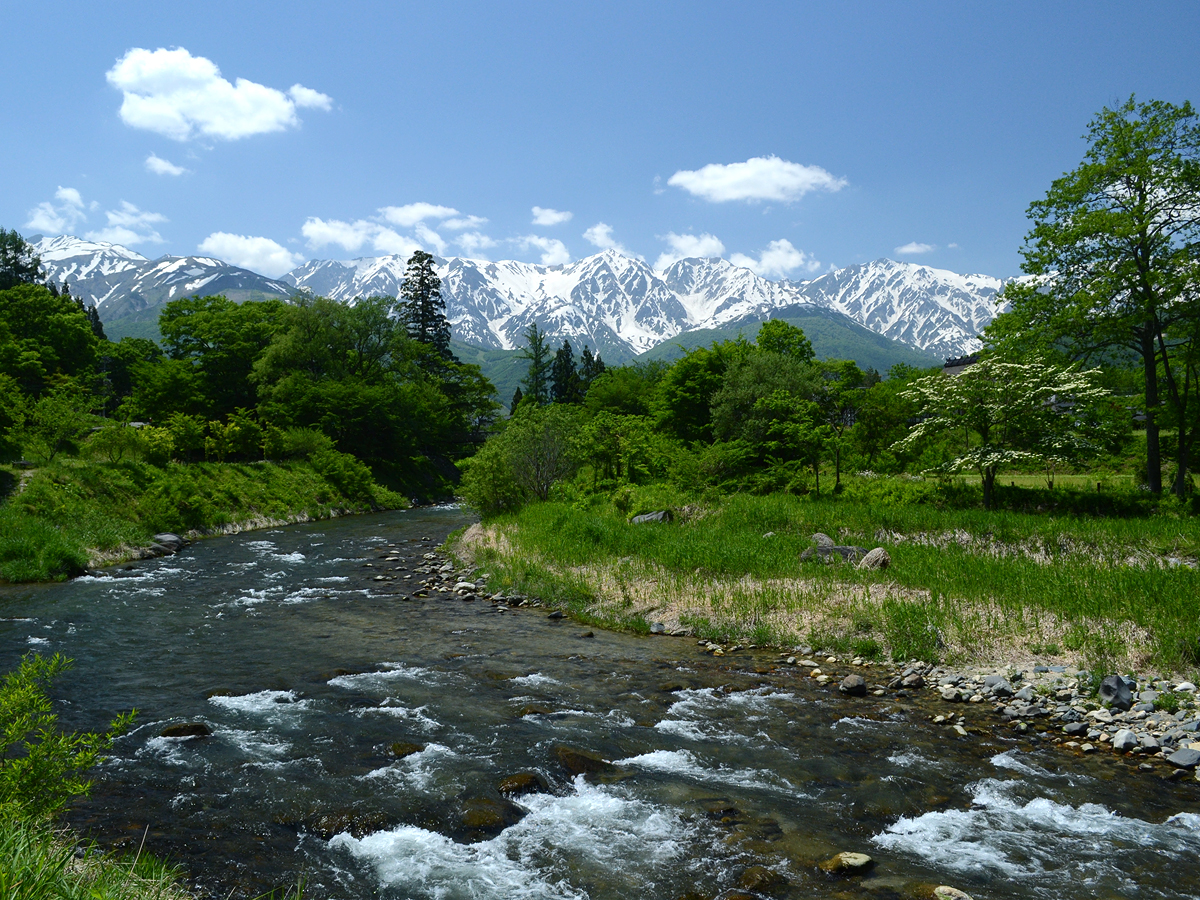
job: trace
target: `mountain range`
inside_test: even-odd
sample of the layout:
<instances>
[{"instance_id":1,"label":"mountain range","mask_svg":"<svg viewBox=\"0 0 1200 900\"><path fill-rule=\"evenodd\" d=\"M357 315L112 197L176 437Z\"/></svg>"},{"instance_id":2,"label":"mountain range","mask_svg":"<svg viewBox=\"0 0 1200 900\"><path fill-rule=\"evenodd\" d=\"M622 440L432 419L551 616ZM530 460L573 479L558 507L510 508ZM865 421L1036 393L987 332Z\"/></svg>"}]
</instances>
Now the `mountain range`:
<instances>
[{"instance_id":1,"label":"mountain range","mask_svg":"<svg viewBox=\"0 0 1200 900\"><path fill-rule=\"evenodd\" d=\"M567 337L578 350L584 343L602 352L610 362L619 362L695 333L736 331L770 318L811 318L873 332L929 359L966 354L980 347L978 335L997 313L995 297L1006 281L885 259L835 270L808 281L772 281L722 259L683 259L658 272L641 260L608 250L572 263L552 267L516 261L434 258L455 340L487 351L522 348L527 327L536 323L554 344ZM48 279L69 284L73 294L96 306L110 333L152 333L160 306L177 297L221 293L237 301L293 296L306 291L349 303L362 295L399 295L407 260L401 256L309 261L276 280L207 256L147 258L122 246L68 236L34 237L30 242L41 257Z\"/></svg>"}]
</instances>

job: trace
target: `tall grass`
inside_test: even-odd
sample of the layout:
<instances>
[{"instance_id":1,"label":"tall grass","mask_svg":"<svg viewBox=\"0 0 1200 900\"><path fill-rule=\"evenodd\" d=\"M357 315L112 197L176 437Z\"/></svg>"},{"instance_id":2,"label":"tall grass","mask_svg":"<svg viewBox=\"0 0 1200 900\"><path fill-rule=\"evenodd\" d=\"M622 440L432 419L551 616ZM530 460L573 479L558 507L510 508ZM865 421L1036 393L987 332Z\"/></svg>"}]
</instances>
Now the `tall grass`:
<instances>
[{"instance_id":1,"label":"tall grass","mask_svg":"<svg viewBox=\"0 0 1200 900\"><path fill-rule=\"evenodd\" d=\"M14 488L0 507L0 579L15 582L49 580L79 573L87 565L90 551L111 551L122 546L143 543L156 532L205 531L253 519L286 519L301 515L321 519L338 510L353 511L406 505L406 499L374 484L348 491L336 472L323 474L308 461L172 464L161 467L138 461L100 462L63 458L34 472L22 489Z\"/></svg>"},{"instance_id":2,"label":"tall grass","mask_svg":"<svg viewBox=\"0 0 1200 900\"><path fill-rule=\"evenodd\" d=\"M514 552L495 566L504 578L520 581L514 565L551 588L552 573L571 573L576 606L597 608L597 572L640 566L641 577L658 579L658 592L694 609L689 623L702 634L804 638L862 655L889 654L899 659L1024 653L1069 657L1096 668L1153 664L1179 671L1200 666L1200 572L1190 566L1200 549L1200 519L1160 515L1131 520L943 508L922 504L883 505L843 498L819 502L780 494L764 496L733 495L705 513L668 525L631 525L620 512L601 502L584 509L558 502L533 505L496 523L507 535ZM798 559L816 531L826 533L839 543L886 547L893 565L883 573ZM801 635L780 626L790 619L809 629Z\"/></svg>"}]
</instances>

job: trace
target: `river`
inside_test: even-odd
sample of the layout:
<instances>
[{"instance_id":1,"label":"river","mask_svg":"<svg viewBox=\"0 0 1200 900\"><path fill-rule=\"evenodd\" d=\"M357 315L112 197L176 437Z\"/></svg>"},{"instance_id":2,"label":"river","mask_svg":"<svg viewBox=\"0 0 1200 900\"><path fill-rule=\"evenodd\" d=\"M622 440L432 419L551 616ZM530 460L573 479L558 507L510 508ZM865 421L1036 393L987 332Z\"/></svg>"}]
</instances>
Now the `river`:
<instances>
[{"instance_id":1,"label":"river","mask_svg":"<svg viewBox=\"0 0 1200 900\"><path fill-rule=\"evenodd\" d=\"M0 590L0 663L7 671L29 650L72 656L76 666L53 688L64 727L99 728L120 711L137 708L136 723L99 770L93 795L73 808L69 821L105 847L146 848L183 865L195 890L207 897L251 897L304 876L307 898L715 898L745 885L790 898L918 897L940 883L986 898L1200 898L1200 788L1147 775L1109 756L1073 760L1040 740L996 733L963 738L929 723L935 710L925 698L847 698L775 665L776 653L744 651L716 660L689 639L607 633L530 608L507 611L438 594L408 600L425 555L467 516L449 506L341 519L202 541L176 555L62 583ZM831 877L815 865L842 850L868 853L876 865L863 877ZM571 749L609 760L612 770L573 776ZM184 723L207 725L209 737L162 738L163 728ZM522 774L532 792L504 796L501 781Z\"/></svg>"}]
</instances>

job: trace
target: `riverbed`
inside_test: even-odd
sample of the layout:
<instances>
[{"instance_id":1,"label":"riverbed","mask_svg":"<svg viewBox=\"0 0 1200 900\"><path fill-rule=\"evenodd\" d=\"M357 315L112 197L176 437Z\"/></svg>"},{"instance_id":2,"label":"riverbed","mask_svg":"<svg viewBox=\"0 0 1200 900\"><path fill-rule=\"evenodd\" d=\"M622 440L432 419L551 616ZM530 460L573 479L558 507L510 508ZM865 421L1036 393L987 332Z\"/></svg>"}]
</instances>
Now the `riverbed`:
<instances>
[{"instance_id":1,"label":"riverbed","mask_svg":"<svg viewBox=\"0 0 1200 900\"><path fill-rule=\"evenodd\" d=\"M76 663L54 690L65 727L97 729L122 710L138 709L136 723L100 769L92 796L74 808L69 821L105 847L145 848L184 865L194 890L206 897L252 897L304 877L306 898L714 898L731 891L768 890L781 897L917 897L949 884L977 898L1200 898L1200 796L1197 785L1141 776L1110 758L1069 759L1043 739L986 729L963 736L931 725L932 708L921 697L848 698L776 664L775 652L741 651L718 660L689 638L608 633L533 608L514 608L416 588L428 553L468 517L448 506L356 517L223 537L192 545L176 556L142 562L65 583L0 590L0 665L10 670L24 652L63 653ZM818 865L841 851L867 853L875 864L862 876L828 875ZM204 726L207 737L162 737L171 725Z\"/></svg>"}]
</instances>

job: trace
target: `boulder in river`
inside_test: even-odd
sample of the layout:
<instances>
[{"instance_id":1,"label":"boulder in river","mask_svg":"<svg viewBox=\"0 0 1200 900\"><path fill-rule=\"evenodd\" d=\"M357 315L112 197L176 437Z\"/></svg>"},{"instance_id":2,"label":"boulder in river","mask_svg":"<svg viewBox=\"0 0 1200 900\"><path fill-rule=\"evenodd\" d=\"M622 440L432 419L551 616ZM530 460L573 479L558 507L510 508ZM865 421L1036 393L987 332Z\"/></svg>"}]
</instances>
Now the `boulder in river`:
<instances>
[{"instance_id":1,"label":"boulder in river","mask_svg":"<svg viewBox=\"0 0 1200 900\"><path fill-rule=\"evenodd\" d=\"M548 786L540 774L529 772L521 772L506 777L499 782L498 789L502 795L513 797L531 793L548 792Z\"/></svg>"},{"instance_id":2,"label":"boulder in river","mask_svg":"<svg viewBox=\"0 0 1200 900\"><path fill-rule=\"evenodd\" d=\"M850 674L844 678L839 686L840 692L849 696L865 696L867 692L867 685L865 680L862 676L855 674Z\"/></svg>"},{"instance_id":3,"label":"boulder in river","mask_svg":"<svg viewBox=\"0 0 1200 900\"><path fill-rule=\"evenodd\" d=\"M1124 711L1129 710L1133 704L1133 696L1130 687L1124 678L1118 675L1109 675L1102 680L1099 689L1100 699L1113 708Z\"/></svg>"},{"instance_id":4,"label":"boulder in river","mask_svg":"<svg viewBox=\"0 0 1200 900\"><path fill-rule=\"evenodd\" d=\"M869 870L874 864L874 860L869 855L853 852L842 852L818 865L822 870L833 874L848 875L862 874Z\"/></svg>"},{"instance_id":5,"label":"boulder in river","mask_svg":"<svg viewBox=\"0 0 1200 900\"><path fill-rule=\"evenodd\" d=\"M954 887L942 885L934 888L933 895L934 900L972 900L970 895Z\"/></svg>"},{"instance_id":6,"label":"boulder in river","mask_svg":"<svg viewBox=\"0 0 1200 900\"><path fill-rule=\"evenodd\" d=\"M783 893L788 885L788 880L781 874L763 866L752 866L743 871L738 883L740 888L757 894L769 895Z\"/></svg>"},{"instance_id":7,"label":"boulder in river","mask_svg":"<svg viewBox=\"0 0 1200 900\"><path fill-rule=\"evenodd\" d=\"M462 829L456 837L471 842L488 839L498 834L507 827L520 821L526 813L521 807L503 798L498 799L490 797L472 797L460 802L460 818Z\"/></svg>"},{"instance_id":8,"label":"boulder in river","mask_svg":"<svg viewBox=\"0 0 1200 900\"><path fill-rule=\"evenodd\" d=\"M1136 749L1140 747L1140 743L1134 732L1128 729L1121 729L1116 732L1112 739L1112 747L1115 752L1128 752Z\"/></svg>"},{"instance_id":9,"label":"boulder in river","mask_svg":"<svg viewBox=\"0 0 1200 900\"><path fill-rule=\"evenodd\" d=\"M205 723L194 723L179 723L166 726L160 733L160 737L169 738L209 737L213 732Z\"/></svg>"},{"instance_id":10,"label":"boulder in river","mask_svg":"<svg viewBox=\"0 0 1200 900\"><path fill-rule=\"evenodd\" d=\"M1200 751L1188 748L1184 748L1176 751L1167 757L1167 762L1179 769L1194 769L1200 762Z\"/></svg>"},{"instance_id":11,"label":"boulder in river","mask_svg":"<svg viewBox=\"0 0 1200 900\"><path fill-rule=\"evenodd\" d=\"M620 771L609 762L594 754L568 747L563 744L554 749L555 756L563 769L572 777L583 774L613 775Z\"/></svg>"},{"instance_id":12,"label":"boulder in river","mask_svg":"<svg viewBox=\"0 0 1200 900\"><path fill-rule=\"evenodd\" d=\"M423 751L426 747L422 744L407 742L396 742L391 744L389 749L393 755L400 759L402 759Z\"/></svg>"}]
</instances>

